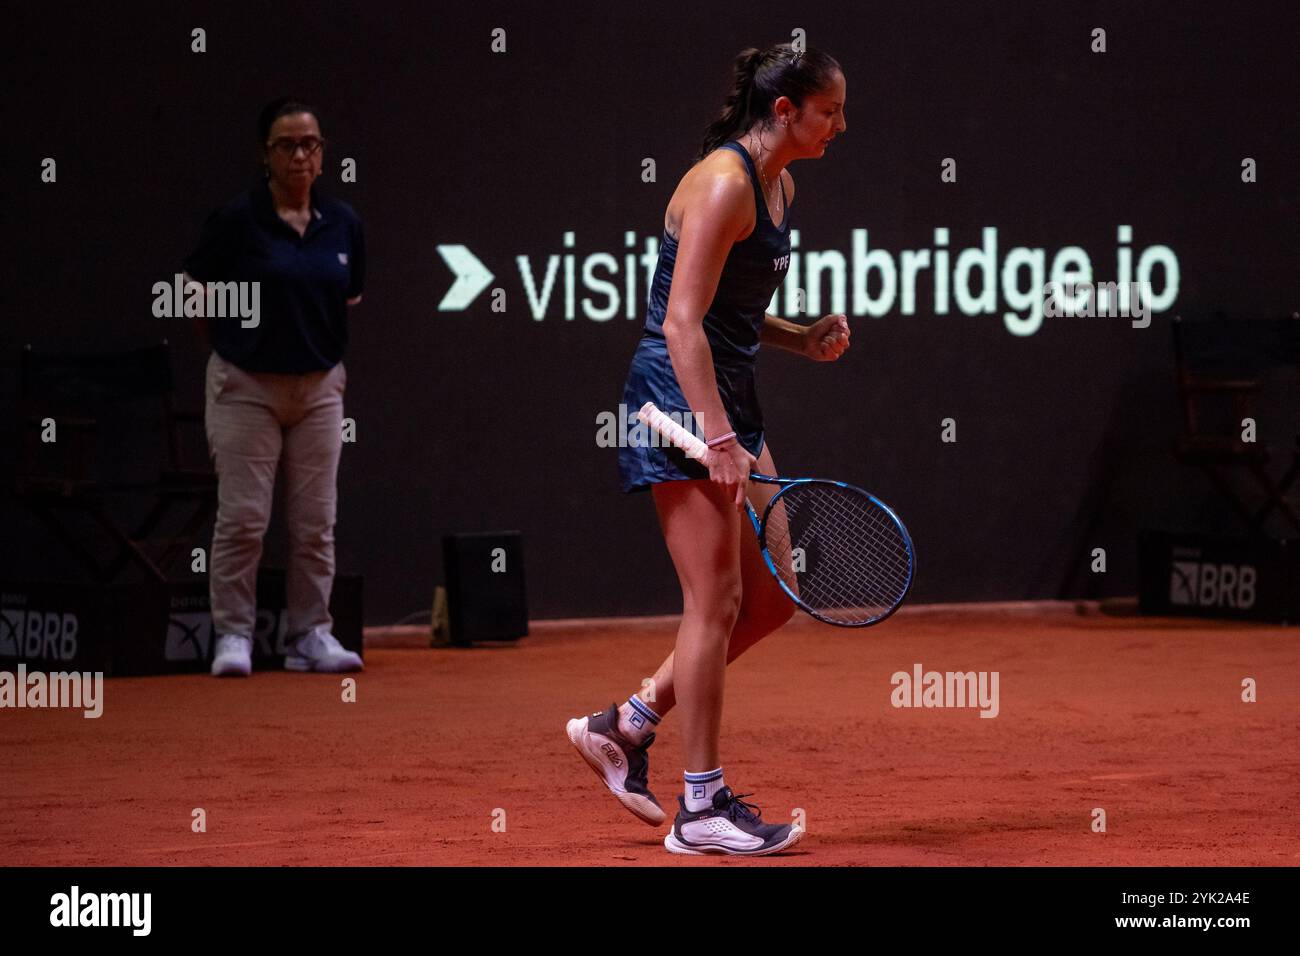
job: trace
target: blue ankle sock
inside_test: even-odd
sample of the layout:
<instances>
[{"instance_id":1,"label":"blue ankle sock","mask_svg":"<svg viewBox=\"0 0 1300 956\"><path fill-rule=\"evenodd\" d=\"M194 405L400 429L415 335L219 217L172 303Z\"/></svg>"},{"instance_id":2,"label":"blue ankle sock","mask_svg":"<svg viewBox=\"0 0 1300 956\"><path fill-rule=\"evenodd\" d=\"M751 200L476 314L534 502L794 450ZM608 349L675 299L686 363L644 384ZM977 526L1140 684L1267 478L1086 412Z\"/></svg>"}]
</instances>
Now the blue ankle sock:
<instances>
[{"instance_id":1,"label":"blue ankle sock","mask_svg":"<svg viewBox=\"0 0 1300 956\"><path fill-rule=\"evenodd\" d=\"M639 746L654 732L660 721L660 717L643 701L634 694L619 711L618 724L619 732L633 744Z\"/></svg>"},{"instance_id":2,"label":"blue ankle sock","mask_svg":"<svg viewBox=\"0 0 1300 956\"><path fill-rule=\"evenodd\" d=\"M714 794L724 788L723 772L721 767L711 771L699 773L684 773L685 787L684 800L688 811L695 812L711 808Z\"/></svg>"}]
</instances>

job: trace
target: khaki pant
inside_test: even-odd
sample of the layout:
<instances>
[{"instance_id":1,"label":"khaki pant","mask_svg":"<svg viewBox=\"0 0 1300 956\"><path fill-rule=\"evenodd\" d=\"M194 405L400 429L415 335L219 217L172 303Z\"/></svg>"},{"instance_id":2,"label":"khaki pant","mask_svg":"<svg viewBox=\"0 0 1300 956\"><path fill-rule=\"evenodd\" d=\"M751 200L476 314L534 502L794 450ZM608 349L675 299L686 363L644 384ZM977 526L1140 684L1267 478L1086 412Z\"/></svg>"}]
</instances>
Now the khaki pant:
<instances>
[{"instance_id":1,"label":"khaki pant","mask_svg":"<svg viewBox=\"0 0 1300 956\"><path fill-rule=\"evenodd\" d=\"M295 638L317 627L330 629L333 623L328 609L334 574L334 532L346 372L342 361L329 371L300 374L250 373L212 353L207 367L205 425L218 479L218 506L209 571L214 636L229 634L253 637L256 618L256 581L265 533L269 524L277 466L283 457L290 552L287 580L288 638Z\"/></svg>"}]
</instances>

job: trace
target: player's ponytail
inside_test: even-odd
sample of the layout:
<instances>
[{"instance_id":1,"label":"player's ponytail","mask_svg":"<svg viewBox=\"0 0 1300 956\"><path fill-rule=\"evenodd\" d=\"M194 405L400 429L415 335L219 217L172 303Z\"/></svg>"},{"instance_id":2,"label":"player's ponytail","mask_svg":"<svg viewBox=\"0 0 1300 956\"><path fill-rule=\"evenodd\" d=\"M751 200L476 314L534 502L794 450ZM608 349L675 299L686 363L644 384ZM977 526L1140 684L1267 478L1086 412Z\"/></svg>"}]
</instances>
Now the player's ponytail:
<instances>
[{"instance_id":1,"label":"player's ponytail","mask_svg":"<svg viewBox=\"0 0 1300 956\"><path fill-rule=\"evenodd\" d=\"M770 122L773 104L782 96L786 96L799 108L805 97L825 88L830 82L833 73L840 70L838 62L831 56L810 49L801 52L794 49L790 43L783 43L761 50L751 47L742 51L733 62L731 86L720 114L707 129L697 162L719 146L746 131L757 121Z\"/></svg>"},{"instance_id":2,"label":"player's ponytail","mask_svg":"<svg viewBox=\"0 0 1300 956\"><path fill-rule=\"evenodd\" d=\"M702 158L747 126L751 102L751 96L755 75L763 55L759 49L752 47L744 50L736 57L732 70L731 86L719 116L707 129L702 147L698 158Z\"/></svg>"}]
</instances>

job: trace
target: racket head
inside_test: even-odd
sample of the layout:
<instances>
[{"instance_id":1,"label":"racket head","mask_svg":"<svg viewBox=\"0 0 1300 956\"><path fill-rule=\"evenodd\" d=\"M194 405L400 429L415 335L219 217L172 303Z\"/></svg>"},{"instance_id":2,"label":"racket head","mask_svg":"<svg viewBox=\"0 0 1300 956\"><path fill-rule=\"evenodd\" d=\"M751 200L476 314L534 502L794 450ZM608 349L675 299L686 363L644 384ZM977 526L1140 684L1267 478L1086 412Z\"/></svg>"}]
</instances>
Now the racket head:
<instances>
[{"instance_id":1,"label":"racket head","mask_svg":"<svg viewBox=\"0 0 1300 956\"><path fill-rule=\"evenodd\" d=\"M781 588L801 609L819 621L839 627L864 627L878 624L892 615L906 598L915 576L915 560L910 535L895 512L872 494L848 483L819 479L787 480L765 507L758 535L763 556ZM798 562L794 549L801 549Z\"/></svg>"}]
</instances>

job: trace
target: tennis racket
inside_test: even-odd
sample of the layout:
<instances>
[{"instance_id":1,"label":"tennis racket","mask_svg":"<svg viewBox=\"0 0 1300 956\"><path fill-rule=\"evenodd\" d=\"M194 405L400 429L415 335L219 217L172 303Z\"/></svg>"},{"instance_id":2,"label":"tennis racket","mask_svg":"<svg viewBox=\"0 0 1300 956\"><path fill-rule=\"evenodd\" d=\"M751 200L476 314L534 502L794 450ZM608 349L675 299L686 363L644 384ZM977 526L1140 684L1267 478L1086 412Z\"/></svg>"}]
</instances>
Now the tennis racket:
<instances>
[{"instance_id":1,"label":"tennis racket","mask_svg":"<svg viewBox=\"0 0 1300 956\"><path fill-rule=\"evenodd\" d=\"M882 622L898 608L910 589L915 571L911 538L899 517L885 504L865 490L837 481L805 478L791 479L751 473L748 480L780 486L760 518L747 500L746 509L766 564L782 589L798 607L819 621L842 627L862 627ZM638 419L694 460L703 462L708 452L707 444L648 401L638 413Z\"/></svg>"}]
</instances>

